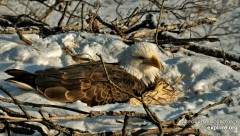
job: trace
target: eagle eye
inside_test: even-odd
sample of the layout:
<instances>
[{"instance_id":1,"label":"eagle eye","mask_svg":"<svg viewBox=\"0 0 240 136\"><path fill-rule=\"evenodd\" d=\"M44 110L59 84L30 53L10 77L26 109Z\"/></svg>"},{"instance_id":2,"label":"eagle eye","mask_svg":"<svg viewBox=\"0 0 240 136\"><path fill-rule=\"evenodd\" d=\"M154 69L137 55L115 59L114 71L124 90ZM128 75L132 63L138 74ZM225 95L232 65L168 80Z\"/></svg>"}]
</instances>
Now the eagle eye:
<instances>
[{"instance_id":1,"label":"eagle eye","mask_svg":"<svg viewBox=\"0 0 240 136\"><path fill-rule=\"evenodd\" d=\"M138 56L137 58L142 60L146 58L142 56Z\"/></svg>"}]
</instances>

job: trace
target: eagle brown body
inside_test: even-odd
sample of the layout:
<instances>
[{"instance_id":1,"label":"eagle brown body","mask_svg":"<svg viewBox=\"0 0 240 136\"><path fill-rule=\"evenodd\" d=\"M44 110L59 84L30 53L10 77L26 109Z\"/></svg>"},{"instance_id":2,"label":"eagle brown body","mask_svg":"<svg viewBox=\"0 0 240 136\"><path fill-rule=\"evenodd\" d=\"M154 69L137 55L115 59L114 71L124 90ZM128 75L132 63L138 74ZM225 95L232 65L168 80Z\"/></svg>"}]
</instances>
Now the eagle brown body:
<instances>
[{"instance_id":1,"label":"eagle brown body","mask_svg":"<svg viewBox=\"0 0 240 136\"><path fill-rule=\"evenodd\" d=\"M29 85L35 89L39 91L46 97L50 100L61 102L73 102L79 100L85 103L90 106L99 105L110 103L119 102L124 102L132 98L127 94L122 92L115 87L108 81L106 73L103 66L102 62L89 62L87 63L79 64L66 67L58 69L53 68L44 70L36 71L35 74L29 73L25 71L13 69L7 70L6 73L15 77L5 80L9 82L13 81L17 81L25 83ZM130 93L138 96L143 93L146 88L144 83L128 73L124 69L119 67L118 65L105 63L108 74L111 81L122 89L127 91Z\"/></svg>"}]
</instances>

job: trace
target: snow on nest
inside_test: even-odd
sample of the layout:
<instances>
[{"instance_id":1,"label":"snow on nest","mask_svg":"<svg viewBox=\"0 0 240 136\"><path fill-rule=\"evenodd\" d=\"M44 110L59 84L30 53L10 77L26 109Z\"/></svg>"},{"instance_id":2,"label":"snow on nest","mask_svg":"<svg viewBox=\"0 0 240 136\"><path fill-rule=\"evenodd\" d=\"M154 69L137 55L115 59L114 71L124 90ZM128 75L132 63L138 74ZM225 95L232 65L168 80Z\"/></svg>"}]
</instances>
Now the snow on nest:
<instances>
[{"instance_id":1,"label":"snow on nest","mask_svg":"<svg viewBox=\"0 0 240 136\"><path fill-rule=\"evenodd\" d=\"M126 48L128 47L119 37L103 34L75 33L63 33L65 34L54 35L43 39L36 35L27 35L27 37L33 40L34 44L32 47L21 42L16 35L0 35L0 77L1 79L0 84L11 91L19 100L31 102L53 104L65 106L77 109L89 111L93 110L100 111L107 111L111 110L118 111L122 110L144 112L144 109L140 106L132 106L128 104L109 104L101 106L89 107L85 104L79 101L69 104L60 103L49 101L36 92L27 92L17 88L11 87L2 80L10 77L4 73L4 71L11 68L23 69L32 72L41 69L51 67L60 67L74 64L74 62L70 56L65 54L63 47L68 47L73 49L74 53L87 53L97 60L98 58L95 53L100 53L106 62L116 62L117 60L116 56ZM235 71L228 67L209 57L194 57L184 56L176 58L171 58L162 54L158 55L166 64L166 68L162 75L166 78L174 80L184 73L185 77L178 87L184 90L186 98L175 103L163 106L156 105L151 107L162 120L172 120L179 116L182 113L189 111L196 112L206 105L218 101L223 97L233 93L234 106L228 107L224 105L218 106L207 112L210 118L200 116L196 119L199 121L204 120L222 120L229 121L233 120L240 121L240 105L239 101L240 97L240 73ZM123 118L102 117L100 118L71 121L59 121L58 123L75 128L92 132L118 130L122 130L122 124L115 121L116 119L123 120ZM228 126L236 126L239 130L208 130L205 128L209 125L214 126L223 124L197 122L195 126L208 134L237 135L240 128L239 123L224 124ZM57 109L45 108L43 109L50 113L58 115L71 115L76 113ZM41 117L33 108L30 113L34 116ZM156 127L149 122L143 122L148 125L144 127L146 128ZM12 110L20 111L18 108L11 105ZM10 105L10 104L0 102L4 106ZM141 122L143 120L135 120L130 121ZM0 93L1 97L7 95Z\"/></svg>"}]
</instances>

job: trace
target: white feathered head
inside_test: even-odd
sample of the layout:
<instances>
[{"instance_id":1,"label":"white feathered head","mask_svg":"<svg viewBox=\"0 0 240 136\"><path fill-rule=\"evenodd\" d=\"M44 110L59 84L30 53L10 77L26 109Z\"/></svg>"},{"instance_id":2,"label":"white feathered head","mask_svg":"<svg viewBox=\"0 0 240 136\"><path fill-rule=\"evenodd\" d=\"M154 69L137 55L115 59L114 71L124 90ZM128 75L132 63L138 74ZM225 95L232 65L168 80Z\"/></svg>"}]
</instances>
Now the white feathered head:
<instances>
[{"instance_id":1,"label":"white feathered head","mask_svg":"<svg viewBox=\"0 0 240 136\"><path fill-rule=\"evenodd\" d=\"M119 64L128 72L140 80L141 80L147 85L154 82L156 77L159 77L160 73L160 72L163 68L163 66L157 55L159 50L158 50L156 45L151 43L144 42L140 42L133 45L128 48L120 54L119 55Z\"/></svg>"}]
</instances>

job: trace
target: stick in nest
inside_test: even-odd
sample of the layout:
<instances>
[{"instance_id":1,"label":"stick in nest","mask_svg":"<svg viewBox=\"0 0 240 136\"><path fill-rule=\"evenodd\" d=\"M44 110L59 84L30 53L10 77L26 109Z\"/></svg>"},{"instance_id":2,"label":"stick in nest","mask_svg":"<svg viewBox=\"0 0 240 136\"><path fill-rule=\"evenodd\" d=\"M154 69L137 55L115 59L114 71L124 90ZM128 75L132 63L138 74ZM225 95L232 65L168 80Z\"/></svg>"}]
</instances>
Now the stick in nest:
<instances>
[{"instance_id":1,"label":"stick in nest","mask_svg":"<svg viewBox=\"0 0 240 136\"><path fill-rule=\"evenodd\" d=\"M11 123L16 123L20 121L19 123L21 123L32 121L34 122L43 121L45 126L52 128L56 130L61 131L66 134L78 133L82 135L94 135L98 134L99 135L104 133L100 133L92 134L86 131L83 131L66 127L52 122L54 120L66 120L66 119L70 120L75 119L79 119L80 115L76 117L78 115L73 116L69 116L69 119L67 116L62 118L60 117L48 117L44 116L42 112L41 113L43 118L33 118L29 119L20 117L7 116L7 115L1 116L2 119L6 119L7 120ZM115 112L111 111L107 112L92 111L90 114L94 117L105 116L124 116L145 119L152 122L153 121L151 118L154 118L154 121L156 121L160 122L156 117L155 113L150 110L145 104L143 104L147 114L140 113L137 116L137 112L131 111L125 111ZM164 127L161 128L164 130L164 134L178 134L180 135L189 134L204 135L200 130L191 128L186 129L186 127L177 125L178 121L174 122L170 121L161 122L161 123ZM214 104L209 105L203 108L197 113L195 114L200 114L204 110L206 110L219 104L227 103L227 104L231 103L231 99L228 99L228 97L224 97L221 101ZM127 134L159 134L159 129L150 130L144 130L144 133L141 131L137 131L130 129ZM127 125L120 131L111 132L109 133L120 134L118 133L124 134L123 130L126 131L126 129ZM182 115L182 117L180 120L184 117L188 117L191 118L194 114L184 114L186 115ZM83 119L87 117L92 117L89 115L82 115ZM32 127L28 127L34 130L38 130L34 126ZM125 125L129 123L126 123L128 119L125 118ZM149 119L149 115L150 113L152 117ZM103 134L108 134L109 132L107 132ZM6 112L9 115L7 110ZM24 121L24 122L21 122L21 120ZM194 117L198 116L196 115L197 116L193 116Z\"/></svg>"},{"instance_id":2,"label":"stick in nest","mask_svg":"<svg viewBox=\"0 0 240 136\"><path fill-rule=\"evenodd\" d=\"M18 34L18 35L20 39L21 40L27 44L30 45L32 45L33 42L30 40L24 37L21 31L16 27L15 29L17 34Z\"/></svg>"},{"instance_id":3,"label":"stick in nest","mask_svg":"<svg viewBox=\"0 0 240 136\"><path fill-rule=\"evenodd\" d=\"M90 54L86 53L83 53L79 54L71 55L72 59L78 64L86 62L94 62L95 61Z\"/></svg>"},{"instance_id":4,"label":"stick in nest","mask_svg":"<svg viewBox=\"0 0 240 136\"><path fill-rule=\"evenodd\" d=\"M11 97L15 104L21 109L28 119L30 119L31 118L29 114L28 114L26 110L19 102L15 97L14 95L13 95L7 90L1 86L0 85L0 90L1 90L10 97Z\"/></svg>"},{"instance_id":5,"label":"stick in nest","mask_svg":"<svg viewBox=\"0 0 240 136\"><path fill-rule=\"evenodd\" d=\"M121 88L114 83L109 77L109 75L104 62L102 57L101 54L96 54L100 59L104 68L107 78L110 84L111 84L115 87L121 92L125 93L141 101L141 99L136 96L135 95L130 93L126 90L121 89Z\"/></svg>"},{"instance_id":6,"label":"stick in nest","mask_svg":"<svg viewBox=\"0 0 240 136\"><path fill-rule=\"evenodd\" d=\"M78 113L83 114L89 114L89 112L83 111L76 109L71 108L57 105L45 104L40 104L28 102L18 101L19 104L22 105L30 106L35 107L48 107L62 109L67 110ZM0 101L1 101L9 103L15 103L15 101L13 100L0 97Z\"/></svg>"},{"instance_id":7,"label":"stick in nest","mask_svg":"<svg viewBox=\"0 0 240 136\"><path fill-rule=\"evenodd\" d=\"M183 24L176 24L170 25L166 25L159 27L159 28L158 32L167 31L169 31L177 29L188 29L192 27L194 27L205 24L210 24L208 25L214 24L217 20L214 18L205 18L197 20L196 21ZM139 31L132 34L131 35L129 38L132 39L144 37L144 36L149 35L156 33L156 29L151 29L149 30Z\"/></svg>"},{"instance_id":8,"label":"stick in nest","mask_svg":"<svg viewBox=\"0 0 240 136\"><path fill-rule=\"evenodd\" d=\"M122 136L127 136L127 127L129 123L129 116L126 115L124 119L124 122L122 130Z\"/></svg>"}]
</instances>

